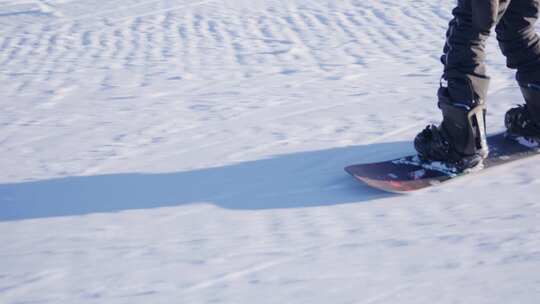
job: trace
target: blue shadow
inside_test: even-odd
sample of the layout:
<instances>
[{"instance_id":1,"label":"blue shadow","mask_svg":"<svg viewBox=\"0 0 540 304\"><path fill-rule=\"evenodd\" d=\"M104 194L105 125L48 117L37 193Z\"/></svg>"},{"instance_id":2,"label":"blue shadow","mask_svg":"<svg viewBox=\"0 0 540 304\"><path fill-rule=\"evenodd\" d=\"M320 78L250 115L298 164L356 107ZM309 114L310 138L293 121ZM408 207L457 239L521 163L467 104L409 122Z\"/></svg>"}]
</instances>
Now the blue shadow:
<instances>
[{"instance_id":1,"label":"blue shadow","mask_svg":"<svg viewBox=\"0 0 540 304\"><path fill-rule=\"evenodd\" d=\"M357 182L343 171L343 167L355 163L373 162L400 156L411 151L410 142L396 142L296 153L220 167L181 172L158 174L135 173L71 177L0 185L0 221L6 221L115 212L126 210L155 208L200 203L211 203L223 208L249 210L310 207L369 201L390 196L389 194L376 190Z\"/></svg>"}]
</instances>

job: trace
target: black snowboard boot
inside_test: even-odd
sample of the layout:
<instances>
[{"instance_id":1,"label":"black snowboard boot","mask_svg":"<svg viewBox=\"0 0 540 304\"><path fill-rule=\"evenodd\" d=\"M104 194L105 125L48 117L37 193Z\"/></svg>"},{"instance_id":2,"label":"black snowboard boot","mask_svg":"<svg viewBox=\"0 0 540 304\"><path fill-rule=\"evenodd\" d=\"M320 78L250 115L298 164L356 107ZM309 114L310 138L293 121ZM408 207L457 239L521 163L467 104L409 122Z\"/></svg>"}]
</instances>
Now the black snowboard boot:
<instances>
[{"instance_id":1,"label":"black snowboard boot","mask_svg":"<svg viewBox=\"0 0 540 304\"><path fill-rule=\"evenodd\" d=\"M506 136L509 138L534 146L540 146L540 85L534 84L524 84L520 83L520 87L526 103L513 108L508 111L505 116L505 125L507 129ZM524 138L525 142L519 140Z\"/></svg>"},{"instance_id":2,"label":"black snowboard boot","mask_svg":"<svg viewBox=\"0 0 540 304\"><path fill-rule=\"evenodd\" d=\"M442 110L443 120L440 126L429 125L422 132L417 135L414 141L414 145L420 158L425 161L437 161L441 162L450 170L456 172L461 172L482 167L482 162L487 156L489 152L486 139L485 120L485 107L482 99L478 98L471 107L465 104L453 102L448 91L448 87L440 87L438 94L438 106Z\"/></svg>"}]
</instances>

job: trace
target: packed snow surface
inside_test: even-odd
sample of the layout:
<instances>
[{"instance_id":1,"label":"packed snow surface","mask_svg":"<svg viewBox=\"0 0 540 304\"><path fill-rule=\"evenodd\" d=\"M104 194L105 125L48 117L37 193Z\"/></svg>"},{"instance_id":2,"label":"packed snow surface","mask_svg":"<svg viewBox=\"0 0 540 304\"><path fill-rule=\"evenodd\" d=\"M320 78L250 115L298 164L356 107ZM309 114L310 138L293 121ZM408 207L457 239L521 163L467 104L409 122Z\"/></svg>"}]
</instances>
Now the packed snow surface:
<instances>
[{"instance_id":1,"label":"packed snow surface","mask_svg":"<svg viewBox=\"0 0 540 304\"><path fill-rule=\"evenodd\" d=\"M434 97L441 71L439 57L454 1L432 0L119 0L97 1L67 0L0 0L0 275L0 303L369 303L537 303L540 296L540 161L534 158L471 176L412 195L391 195L374 190L349 178L342 168L349 164L384 160L412 153L411 138L427 124L441 121ZM493 36L488 45L488 64L491 77L488 123L490 133L501 131L504 111L523 100Z\"/></svg>"}]
</instances>

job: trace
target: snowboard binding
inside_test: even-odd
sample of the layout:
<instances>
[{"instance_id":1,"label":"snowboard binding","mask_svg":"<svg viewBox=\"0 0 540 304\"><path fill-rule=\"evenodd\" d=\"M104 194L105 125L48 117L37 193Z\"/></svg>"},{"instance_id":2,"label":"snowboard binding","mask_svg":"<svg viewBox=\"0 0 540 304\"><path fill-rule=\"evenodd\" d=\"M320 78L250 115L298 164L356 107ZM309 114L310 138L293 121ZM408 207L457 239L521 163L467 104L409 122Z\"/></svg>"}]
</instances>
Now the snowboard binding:
<instances>
[{"instance_id":1,"label":"snowboard binding","mask_svg":"<svg viewBox=\"0 0 540 304\"><path fill-rule=\"evenodd\" d=\"M489 149L486 138L485 118L486 110L483 100L479 95L474 93L471 82L466 82L460 81L461 84L468 84L467 86L471 91L470 97L476 97L469 102L463 103L454 102L447 87L441 85L438 92L438 106L442 110L443 118L442 123L438 127L433 125L427 126L422 132L418 134L414 141L414 145L420 159L425 163L434 162L441 162L450 168L453 172L462 172L466 170L478 169L482 167L482 161L489 155ZM485 84L487 87L487 79Z\"/></svg>"},{"instance_id":2,"label":"snowboard binding","mask_svg":"<svg viewBox=\"0 0 540 304\"><path fill-rule=\"evenodd\" d=\"M516 141L531 148L540 147L540 86L533 84L519 84L526 103L510 109L505 116L505 125L507 129L505 136L509 139Z\"/></svg>"}]
</instances>

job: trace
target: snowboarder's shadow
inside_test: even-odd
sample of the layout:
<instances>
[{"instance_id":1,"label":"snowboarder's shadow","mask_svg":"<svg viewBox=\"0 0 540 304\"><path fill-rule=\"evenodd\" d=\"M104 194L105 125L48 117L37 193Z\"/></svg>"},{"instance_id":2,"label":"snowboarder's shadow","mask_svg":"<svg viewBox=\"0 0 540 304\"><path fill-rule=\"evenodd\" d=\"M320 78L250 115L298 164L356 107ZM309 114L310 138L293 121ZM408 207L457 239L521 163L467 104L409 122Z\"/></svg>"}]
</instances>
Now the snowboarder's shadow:
<instances>
[{"instance_id":1,"label":"snowboarder's shadow","mask_svg":"<svg viewBox=\"0 0 540 304\"><path fill-rule=\"evenodd\" d=\"M211 203L223 208L249 210L310 207L366 201L370 201L390 195L361 184L355 181L343 171L343 167L352 163L371 162L399 156L410 151L410 142L393 142L296 153L220 167L173 173L159 174L120 174L74 177L0 185L0 221L113 212L126 210L168 207L199 203Z\"/></svg>"}]
</instances>

